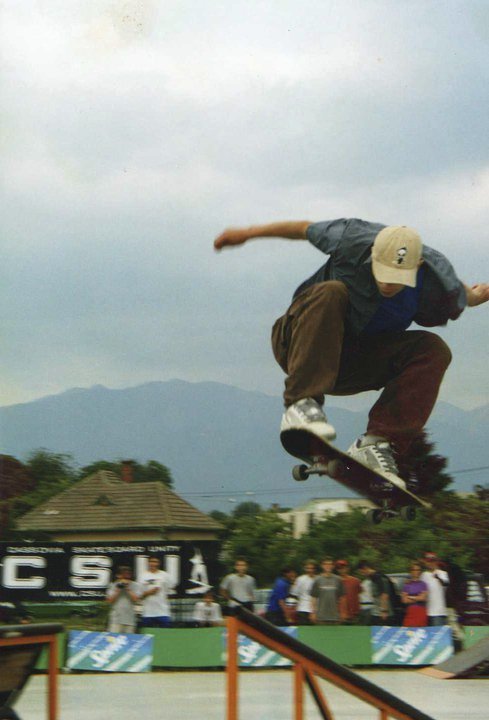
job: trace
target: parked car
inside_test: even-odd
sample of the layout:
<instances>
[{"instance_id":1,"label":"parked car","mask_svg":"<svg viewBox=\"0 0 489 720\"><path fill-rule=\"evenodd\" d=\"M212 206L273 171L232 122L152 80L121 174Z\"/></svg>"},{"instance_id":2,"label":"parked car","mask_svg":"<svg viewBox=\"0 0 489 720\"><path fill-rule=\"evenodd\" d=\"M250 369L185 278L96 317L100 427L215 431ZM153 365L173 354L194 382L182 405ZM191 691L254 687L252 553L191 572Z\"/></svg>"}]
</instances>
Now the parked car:
<instances>
[{"instance_id":1,"label":"parked car","mask_svg":"<svg viewBox=\"0 0 489 720\"><path fill-rule=\"evenodd\" d=\"M465 597L457 602L455 608L460 618L461 624L469 626L482 626L489 625L489 595L483 581L483 576L480 574L472 573L467 575L467 580L465 593Z\"/></svg>"}]
</instances>

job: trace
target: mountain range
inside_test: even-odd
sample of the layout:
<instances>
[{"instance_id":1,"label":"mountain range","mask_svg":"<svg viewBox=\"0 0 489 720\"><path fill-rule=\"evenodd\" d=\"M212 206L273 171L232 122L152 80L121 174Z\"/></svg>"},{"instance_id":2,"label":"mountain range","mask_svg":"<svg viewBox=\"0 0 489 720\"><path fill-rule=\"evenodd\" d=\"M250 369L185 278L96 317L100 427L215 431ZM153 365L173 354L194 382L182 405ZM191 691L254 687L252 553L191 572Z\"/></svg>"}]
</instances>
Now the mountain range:
<instances>
[{"instance_id":1,"label":"mountain range","mask_svg":"<svg viewBox=\"0 0 489 720\"><path fill-rule=\"evenodd\" d=\"M175 491L201 510L221 509L229 513L238 502L251 500L265 506L275 503L288 507L296 506L313 497L339 497L348 495L344 489L332 481L317 477L299 484L290 479L294 460L282 449L278 436L278 427L282 409L282 398L214 382L190 383L179 379L163 382L152 382L124 389L112 389L99 385L88 388L77 388L29 402L0 408L1 451L24 461L33 450L43 447L52 452L71 454L79 467L98 460L134 459L140 462L156 460L168 466L173 476ZM487 433L489 422L489 404L469 411L440 401L431 417L427 430L436 444L436 451L448 458L456 491L469 491L477 484L487 484L489 480L489 453ZM328 416L337 429L339 446L345 448L365 429L366 412L357 412L328 404Z\"/></svg>"}]
</instances>

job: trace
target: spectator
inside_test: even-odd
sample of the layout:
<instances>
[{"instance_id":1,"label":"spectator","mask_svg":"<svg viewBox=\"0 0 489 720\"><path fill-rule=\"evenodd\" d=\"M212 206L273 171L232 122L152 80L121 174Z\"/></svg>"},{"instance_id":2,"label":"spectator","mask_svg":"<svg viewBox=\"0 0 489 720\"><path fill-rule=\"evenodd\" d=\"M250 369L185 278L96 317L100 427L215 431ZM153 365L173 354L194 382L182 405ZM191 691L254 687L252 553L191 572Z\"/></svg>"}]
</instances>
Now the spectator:
<instances>
[{"instance_id":1,"label":"spectator","mask_svg":"<svg viewBox=\"0 0 489 720\"><path fill-rule=\"evenodd\" d=\"M0 624L28 624L32 623L32 618L20 600L16 600L12 602L0 602Z\"/></svg>"},{"instance_id":2,"label":"spectator","mask_svg":"<svg viewBox=\"0 0 489 720\"><path fill-rule=\"evenodd\" d=\"M361 625L371 625L372 611L374 606L373 589L372 582L369 577L364 577L360 583L361 589L359 597L360 605L360 610L359 621Z\"/></svg>"},{"instance_id":3,"label":"spectator","mask_svg":"<svg viewBox=\"0 0 489 720\"><path fill-rule=\"evenodd\" d=\"M212 591L208 591L204 595L202 600L196 603L194 610L194 614L193 619L198 627L213 627L222 625L223 621L221 609L219 605L215 600L214 595Z\"/></svg>"},{"instance_id":4,"label":"spectator","mask_svg":"<svg viewBox=\"0 0 489 720\"><path fill-rule=\"evenodd\" d=\"M311 621L315 624L338 624L344 617L344 603L345 589L342 581L338 576L333 574L334 562L333 558L329 557L325 557L321 563L322 572L315 580L311 590L312 602Z\"/></svg>"},{"instance_id":5,"label":"spectator","mask_svg":"<svg viewBox=\"0 0 489 720\"><path fill-rule=\"evenodd\" d=\"M317 564L313 559L307 559L304 564L304 573L297 578L289 593L297 598L296 613L296 620L298 625L306 625L310 624L310 615L312 608L312 603L311 592L312 586L317 575Z\"/></svg>"},{"instance_id":6,"label":"spectator","mask_svg":"<svg viewBox=\"0 0 489 720\"><path fill-rule=\"evenodd\" d=\"M297 625L297 599L291 592L292 588L290 586L289 590L289 594L285 600L285 612L286 620L287 624L292 625ZM294 583L296 578L295 577L293 581Z\"/></svg>"},{"instance_id":7,"label":"spectator","mask_svg":"<svg viewBox=\"0 0 489 720\"><path fill-rule=\"evenodd\" d=\"M386 575L378 571L373 564L365 560L359 561L358 570L362 577L370 579L372 585L373 605L371 612L370 625L385 625L383 626L395 625L396 620L395 615L395 610L391 598L390 585L389 580Z\"/></svg>"},{"instance_id":8,"label":"spectator","mask_svg":"<svg viewBox=\"0 0 489 720\"><path fill-rule=\"evenodd\" d=\"M421 574L420 579L426 583L428 590L427 605L428 625L433 626L441 626L447 624L447 607L445 593L449 585L449 577L447 572L439 567L439 560L436 554L432 552L425 552L424 559L425 571Z\"/></svg>"},{"instance_id":9,"label":"spectator","mask_svg":"<svg viewBox=\"0 0 489 720\"><path fill-rule=\"evenodd\" d=\"M350 574L350 563L346 560L340 559L335 564L336 570L342 581L345 589L344 604L344 622L348 624L358 623L360 610L360 602L359 598L361 589L361 584L358 579Z\"/></svg>"},{"instance_id":10,"label":"spectator","mask_svg":"<svg viewBox=\"0 0 489 720\"><path fill-rule=\"evenodd\" d=\"M107 602L111 605L108 621L108 631L113 633L130 634L135 632L137 623L135 605L139 599L140 590L139 585L132 580L132 572L129 566L122 565L117 568L115 579L109 586L107 590L106 597Z\"/></svg>"},{"instance_id":11,"label":"spectator","mask_svg":"<svg viewBox=\"0 0 489 720\"><path fill-rule=\"evenodd\" d=\"M291 586L296 578L296 571L288 565L281 570L281 574L276 580L271 594L269 600L267 610L264 617L273 624L281 626L289 624L288 613L288 609L286 601L289 595Z\"/></svg>"},{"instance_id":12,"label":"spectator","mask_svg":"<svg viewBox=\"0 0 489 720\"><path fill-rule=\"evenodd\" d=\"M402 602L407 608L402 625L409 627L422 627L426 626L428 621L426 607L428 588L425 582L420 579L422 571L421 563L416 562L412 562L409 568L411 578L403 585L401 596Z\"/></svg>"},{"instance_id":13,"label":"spectator","mask_svg":"<svg viewBox=\"0 0 489 720\"><path fill-rule=\"evenodd\" d=\"M141 623L143 627L151 627L168 628L171 624L171 617L170 606L168 596L173 589L170 577L167 572L160 569L160 561L158 557L153 556L148 558L148 570L142 575L141 582L144 588L141 597L143 603Z\"/></svg>"},{"instance_id":14,"label":"spectator","mask_svg":"<svg viewBox=\"0 0 489 720\"><path fill-rule=\"evenodd\" d=\"M247 573L248 567L247 561L243 558L237 558L235 562L235 572L225 576L220 585L220 593L223 598L227 600L228 609L241 605L252 612L255 598L256 583L254 578Z\"/></svg>"}]
</instances>

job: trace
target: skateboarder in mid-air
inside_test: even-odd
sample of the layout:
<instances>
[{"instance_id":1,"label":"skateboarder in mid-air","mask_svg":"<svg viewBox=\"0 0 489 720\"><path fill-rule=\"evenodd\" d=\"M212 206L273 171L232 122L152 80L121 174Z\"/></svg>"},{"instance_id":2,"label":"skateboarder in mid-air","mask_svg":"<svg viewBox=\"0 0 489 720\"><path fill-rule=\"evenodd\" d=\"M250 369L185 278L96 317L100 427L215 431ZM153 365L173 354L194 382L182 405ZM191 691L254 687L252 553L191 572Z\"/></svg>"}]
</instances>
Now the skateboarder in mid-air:
<instances>
[{"instance_id":1,"label":"skateboarder in mid-air","mask_svg":"<svg viewBox=\"0 0 489 720\"><path fill-rule=\"evenodd\" d=\"M354 219L340 219L326 222L286 221L245 228L229 228L215 239L215 249L241 245L253 238L277 237L294 240L306 240L331 257L318 271L299 286L286 313L275 322L272 332L272 344L275 357L286 374L284 398L286 407L281 424L281 432L306 429L326 441L334 440L336 433L322 409L325 394L347 395L384 388L370 412L366 433L352 444L347 453L401 487L406 484L399 478L394 449L405 453L411 441L420 434L434 406L442 379L451 359L451 352L443 340L434 333L422 330L406 331L413 321L424 327L440 326L458 318L466 307L479 305L489 300L489 284L479 284L469 287L459 280L451 264L440 252L423 245L417 231L405 226L390 226Z\"/></svg>"}]
</instances>

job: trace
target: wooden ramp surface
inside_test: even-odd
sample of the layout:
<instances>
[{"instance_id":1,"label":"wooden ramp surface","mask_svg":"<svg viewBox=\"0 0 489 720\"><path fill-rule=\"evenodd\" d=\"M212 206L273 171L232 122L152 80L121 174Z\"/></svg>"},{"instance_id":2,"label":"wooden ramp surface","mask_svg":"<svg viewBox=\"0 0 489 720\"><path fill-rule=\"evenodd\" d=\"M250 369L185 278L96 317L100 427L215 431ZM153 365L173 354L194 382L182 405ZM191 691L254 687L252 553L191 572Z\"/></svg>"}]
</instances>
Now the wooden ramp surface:
<instances>
[{"instance_id":1,"label":"wooden ramp surface","mask_svg":"<svg viewBox=\"0 0 489 720\"><path fill-rule=\"evenodd\" d=\"M418 672L440 679L465 678L480 676L485 675L489 675L489 637L482 639L470 648L455 655L436 666L424 668Z\"/></svg>"}]
</instances>

